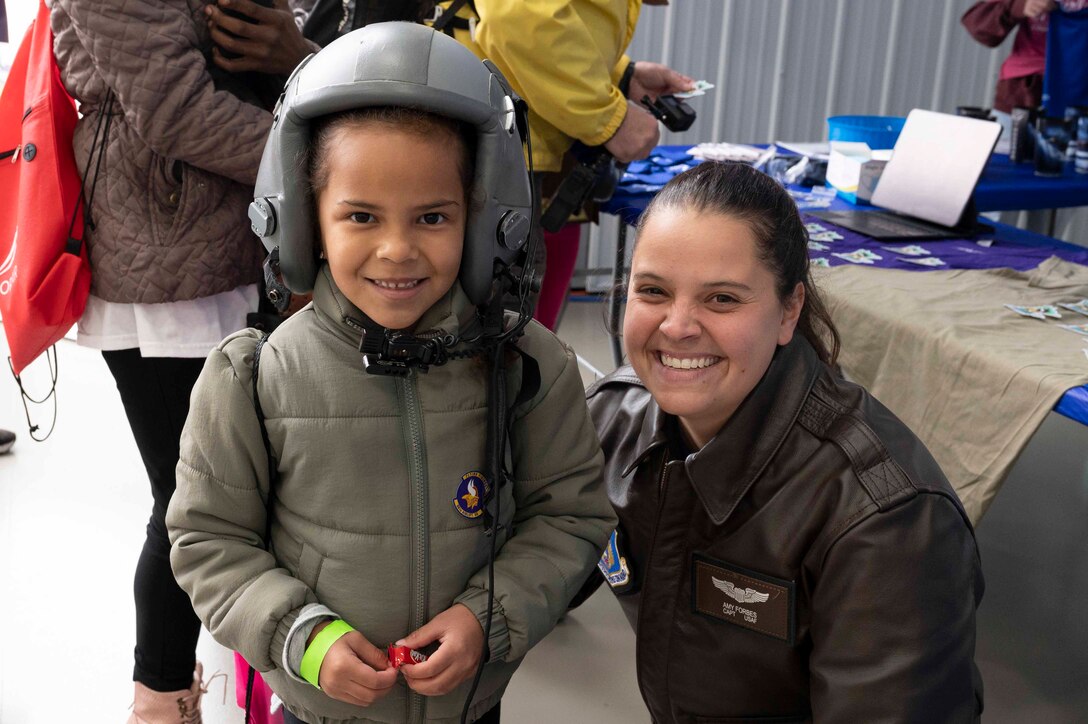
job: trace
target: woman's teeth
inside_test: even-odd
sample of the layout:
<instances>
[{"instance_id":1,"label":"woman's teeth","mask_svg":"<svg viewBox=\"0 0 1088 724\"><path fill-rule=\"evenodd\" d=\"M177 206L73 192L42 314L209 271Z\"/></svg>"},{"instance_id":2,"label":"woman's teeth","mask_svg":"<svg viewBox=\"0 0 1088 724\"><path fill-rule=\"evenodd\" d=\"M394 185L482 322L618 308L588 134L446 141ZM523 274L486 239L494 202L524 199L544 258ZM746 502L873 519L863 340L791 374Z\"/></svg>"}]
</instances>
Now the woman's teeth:
<instances>
[{"instance_id":1,"label":"woman's teeth","mask_svg":"<svg viewBox=\"0 0 1088 724\"><path fill-rule=\"evenodd\" d=\"M404 289L411 288L419 284L421 280L416 280L405 282L392 282L374 279L373 283L380 287L390 289Z\"/></svg>"},{"instance_id":2,"label":"woman's teeth","mask_svg":"<svg viewBox=\"0 0 1088 724\"><path fill-rule=\"evenodd\" d=\"M679 358L670 356L664 353L660 353L660 359L663 365L670 368L679 369L700 369L711 366L721 359L715 356L696 358Z\"/></svg>"}]
</instances>

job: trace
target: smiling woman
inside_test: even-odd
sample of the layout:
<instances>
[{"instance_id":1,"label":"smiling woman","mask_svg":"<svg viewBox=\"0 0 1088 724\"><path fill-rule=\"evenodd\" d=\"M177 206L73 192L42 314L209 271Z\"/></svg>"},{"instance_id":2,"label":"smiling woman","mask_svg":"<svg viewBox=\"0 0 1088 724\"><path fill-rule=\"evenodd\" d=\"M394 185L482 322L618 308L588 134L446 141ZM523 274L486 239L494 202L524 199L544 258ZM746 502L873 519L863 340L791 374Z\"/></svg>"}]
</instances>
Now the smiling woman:
<instances>
[{"instance_id":1,"label":"smiling woman","mask_svg":"<svg viewBox=\"0 0 1088 724\"><path fill-rule=\"evenodd\" d=\"M655 722L737 721L771 717L776 721L973 721L981 714L981 683L974 663L975 611L984 588L972 528L944 475L915 435L865 390L842 379L833 367L839 340L808 274L807 234L790 196L768 176L741 164L704 163L672 180L644 212L632 263L623 336L630 363L589 390L590 408L606 457L605 481L620 522L585 593L607 579L637 633L639 686Z\"/></svg>"},{"instance_id":2,"label":"smiling woman","mask_svg":"<svg viewBox=\"0 0 1088 724\"><path fill-rule=\"evenodd\" d=\"M787 344L792 338L804 300L805 286L799 280L784 301L777 296L775 274L758 258L756 238L749 223L711 211L692 216L682 207L665 207L643 225L639 249L634 259L624 329L628 355L632 366L663 409L678 417L683 430L695 447L703 447L724 424L764 374L778 345Z\"/></svg>"}]
</instances>

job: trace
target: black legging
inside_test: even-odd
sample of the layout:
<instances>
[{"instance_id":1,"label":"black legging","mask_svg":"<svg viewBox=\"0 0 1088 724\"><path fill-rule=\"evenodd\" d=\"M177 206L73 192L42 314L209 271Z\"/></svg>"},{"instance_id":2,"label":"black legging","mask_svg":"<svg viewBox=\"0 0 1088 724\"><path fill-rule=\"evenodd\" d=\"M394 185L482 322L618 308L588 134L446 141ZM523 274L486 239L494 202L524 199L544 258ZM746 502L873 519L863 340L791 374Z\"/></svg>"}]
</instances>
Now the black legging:
<instances>
[{"instance_id":1,"label":"black legging","mask_svg":"<svg viewBox=\"0 0 1088 724\"><path fill-rule=\"evenodd\" d=\"M145 541L136 569L134 585L137 630L133 679L156 691L173 691L190 688L195 664L195 651L201 625L187 596L176 583L168 561L170 548L165 525L166 509L176 486L175 477L181 431L188 413L190 394L204 363L203 359L171 358L144 358L137 349L103 352L103 356L116 382L129 423L148 475L154 500Z\"/></svg>"}]
</instances>

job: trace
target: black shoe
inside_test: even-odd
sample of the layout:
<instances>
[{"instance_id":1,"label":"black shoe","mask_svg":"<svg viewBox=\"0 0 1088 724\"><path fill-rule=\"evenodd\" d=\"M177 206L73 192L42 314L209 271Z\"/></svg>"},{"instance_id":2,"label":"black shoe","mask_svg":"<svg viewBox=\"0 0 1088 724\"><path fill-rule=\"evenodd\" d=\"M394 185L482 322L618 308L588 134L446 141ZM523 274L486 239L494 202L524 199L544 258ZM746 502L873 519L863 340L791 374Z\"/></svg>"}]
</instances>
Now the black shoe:
<instances>
[{"instance_id":1,"label":"black shoe","mask_svg":"<svg viewBox=\"0 0 1088 724\"><path fill-rule=\"evenodd\" d=\"M6 430L0 429L0 454L8 453L11 449L16 439L16 435L12 432Z\"/></svg>"}]
</instances>

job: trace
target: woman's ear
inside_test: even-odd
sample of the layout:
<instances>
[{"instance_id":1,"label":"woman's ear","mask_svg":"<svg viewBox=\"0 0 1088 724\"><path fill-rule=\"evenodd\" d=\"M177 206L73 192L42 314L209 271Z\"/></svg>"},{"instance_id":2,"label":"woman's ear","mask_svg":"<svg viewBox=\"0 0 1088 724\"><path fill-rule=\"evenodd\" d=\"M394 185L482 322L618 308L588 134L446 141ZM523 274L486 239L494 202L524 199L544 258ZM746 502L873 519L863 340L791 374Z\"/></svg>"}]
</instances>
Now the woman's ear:
<instances>
[{"instance_id":1,"label":"woman's ear","mask_svg":"<svg viewBox=\"0 0 1088 724\"><path fill-rule=\"evenodd\" d=\"M804 305L805 297L805 288L803 282L798 282L791 293L783 302L783 315L780 325L778 340L778 345L786 345L791 341Z\"/></svg>"}]
</instances>

